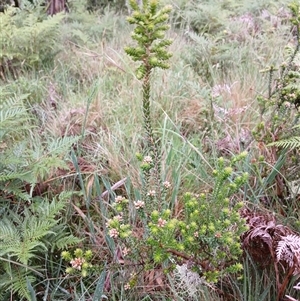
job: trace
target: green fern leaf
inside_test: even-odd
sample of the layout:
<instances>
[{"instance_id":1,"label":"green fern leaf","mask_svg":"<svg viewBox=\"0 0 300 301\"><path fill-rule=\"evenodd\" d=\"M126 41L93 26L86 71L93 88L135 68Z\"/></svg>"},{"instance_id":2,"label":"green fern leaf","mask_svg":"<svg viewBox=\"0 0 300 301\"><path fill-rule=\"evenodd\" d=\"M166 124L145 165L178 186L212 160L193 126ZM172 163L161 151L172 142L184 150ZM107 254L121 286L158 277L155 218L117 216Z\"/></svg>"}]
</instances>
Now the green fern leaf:
<instances>
[{"instance_id":1,"label":"green fern leaf","mask_svg":"<svg viewBox=\"0 0 300 301\"><path fill-rule=\"evenodd\" d=\"M28 289L28 283L34 283L37 279L31 274L23 268L17 267L12 270L11 277L13 277L13 281L11 281L11 283L9 287L9 289L11 289L13 293L17 293L20 297L24 298L27 300L31 300L30 295L30 293Z\"/></svg>"},{"instance_id":2,"label":"green fern leaf","mask_svg":"<svg viewBox=\"0 0 300 301\"><path fill-rule=\"evenodd\" d=\"M0 223L0 256L2 256L12 252L14 252L14 250L20 246L21 240L21 236L20 232L14 224L10 221L6 219L3 219Z\"/></svg>"},{"instance_id":3,"label":"green fern leaf","mask_svg":"<svg viewBox=\"0 0 300 301\"><path fill-rule=\"evenodd\" d=\"M67 236L66 237L64 233L64 236L59 239L55 240L54 245L57 248L61 250L64 249L69 248L67 247L78 245L78 243L82 242L82 240L72 235Z\"/></svg>"},{"instance_id":4,"label":"green fern leaf","mask_svg":"<svg viewBox=\"0 0 300 301\"><path fill-rule=\"evenodd\" d=\"M281 147L287 149L291 149L300 148L300 137L291 137L291 138L279 141L274 142L269 144L268 146L274 146Z\"/></svg>"}]
</instances>

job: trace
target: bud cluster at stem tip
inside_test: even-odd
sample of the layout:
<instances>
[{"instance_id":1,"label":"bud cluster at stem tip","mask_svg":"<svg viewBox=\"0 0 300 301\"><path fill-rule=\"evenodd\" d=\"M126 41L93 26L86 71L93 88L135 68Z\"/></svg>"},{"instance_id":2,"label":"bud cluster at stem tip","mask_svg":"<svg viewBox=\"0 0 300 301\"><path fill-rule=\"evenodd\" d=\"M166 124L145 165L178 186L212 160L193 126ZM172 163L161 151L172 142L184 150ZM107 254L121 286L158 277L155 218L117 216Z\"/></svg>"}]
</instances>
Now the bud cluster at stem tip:
<instances>
[{"instance_id":1,"label":"bud cluster at stem tip","mask_svg":"<svg viewBox=\"0 0 300 301\"><path fill-rule=\"evenodd\" d=\"M138 45L134 47L129 46L125 48L125 52L135 61L142 61L141 65L136 70L136 75L138 79L142 79L153 68L158 67L164 69L168 69L169 65L166 61L173 55L166 50L166 47L172 45L172 40L164 38L166 31L171 27L166 23L169 18L169 14L172 9L169 5L159 9L159 1L155 0L144 0L141 8L135 0L131 0L130 2L133 12L131 16L126 19L131 24L135 25L135 28L132 34L132 39L136 41Z\"/></svg>"}]
</instances>

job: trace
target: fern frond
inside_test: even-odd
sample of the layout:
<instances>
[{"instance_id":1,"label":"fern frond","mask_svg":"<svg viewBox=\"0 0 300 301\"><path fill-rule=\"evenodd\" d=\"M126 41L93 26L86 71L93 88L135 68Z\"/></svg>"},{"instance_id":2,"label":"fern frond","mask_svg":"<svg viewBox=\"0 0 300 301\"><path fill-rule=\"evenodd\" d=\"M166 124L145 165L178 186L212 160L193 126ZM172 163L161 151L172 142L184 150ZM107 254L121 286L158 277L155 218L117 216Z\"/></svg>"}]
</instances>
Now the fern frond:
<instances>
[{"instance_id":1,"label":"fern frond","mask_svg":"<svg viewBox=\"0 0 300 301\"><path fill-rule=\"evenodd\" d=\"M52 202L44 201L35 207L31 205L31 210L25 208L23 213L24 215L23 219L17 219L12 212L9 212L8 216L0 222L0 255L3 256L5 255L14 256L23 264L27 265L30 259L34 257L39 250L47 251L46 242L42 239L49 235L55 236L56 234L54 227L58 224L59 220L55 218L64 208L66 203L61 201L54 201Z\"/></svg>"},{"instance_id":2,"label":"fern frond","mask_svg":"<svg viewBox=\"0 0 300 301\"><path fill-rule=\"evenodd\" d=\"M0 22L1 26L0 37L0 58L3 63L4 61L4 70L5 68L5 62L10 62L14 61L14 69L18 71L27 68L33 69L37 67L42 63L52 61L59 49L58 39L60 38L60 25L65 16L62 14L56 14L55 16L47 18L45 14L40 13L39 5L36 7L27 6L27 9L18 10L11 7L4 13L0 15ZM8 67L7 73L12 72Z\"/></svg>"},{"instance_id":3,"label":"fern frond","mask_svg":"<svg viewBox=\"0 0 300 301\"><path fill-rule=\"evenodd\" d=\"M300 136L292 137L291 138L279 141L278 141L268 144L268 146L274 146L281 147L286 149L287 148L291 149L300 148Z\"/></svg>"},{"instance_id":4,"label":"fern frond","mask_svg":"<svg viewBox=\"0 0 300 301\"><path fill-rule=\"evenodd\" d=\"M0 141L5 137L3 136L13 133L20 133L20 131L27 128L28 126L29 115L27 110L22 102L30 95L28 94L24 94L16 96L11 96L3 91L3 89L0 89L0 93L1 97L0 100ZM7 136L6 139L7 141Z\"/></svg>"},{"instance_id":5,"label":"fern frond","mask_svg":"<svg viewBox=\"0 0 300 301\"><path fill-rule=\"evenodd\" d=\"M78 245L82 240L72 235L70 235L66 236L65 232L64 235L60 238L55 240L54 245L56 247L59 249L66 249L68 247Z\"/></svg>"},{"instance_id":6,"label":"fern frond","mask_svg":"<svg viewBox=\"0 0 300 301\"><path fill-rule=\"evenodd\" d=\"M7 255L5 254L13 253L15 249L19 247L21 243L21 236L20 232L14 224L10 221L6 219L3 219L0 223L0 256Z\"/></svg>"},{"instance_id":7,"label":"fern frond","mask_svg":"<svg viewBox=\"0 0 300 301\"><path fill-rule=\"evenodd\" d=\"M0 108L1 110L8 109L17 105L20 107L24 107L23 102L23 101L27 99L30 94L28 93L22 94L17 96L7 92L6 93L2 87L0 90L2 97L0 100Z\"/></svg>"},{"instance_id":8,"label":"fern frond","mask_svg":"<svg viewBox=\"0 0 300 301\"><path fill-rule=\"evenodd\" d=\"M58 168L67 169L69 168L64 159L66 155L71 151L72 145L78 141L79 137L66 137L54 139L50 140L48 144L46 145L46 149L36 149L31 152L31 156L37 160L31 164L33 165L30 168L33 174L38 175L43 179L48 176L50 172Z\"/></svg>"},{"instance_id":9,"label":"fern frond","mask_svg":"<svg viewBox=\"0 0 300 301\"><path fill-rule=\"evenodd\" d=\"M1 181L0 184L0 191L4 192L7 195L11 195L18 198L18 199L23 201L30 202L31 198L29 194L23 191L20 187L18 179L16 177L16 181L8 182L3 182L7 185L2 185Z\"/></svg>"},{"instance_id":10,"label":"fern frond","mask_svg":"<svg viewBox=\"0 0 300 301\"><path fill-rule=\"evenodd\" d=\"M11 172L9 171L6 173L0 173L0 182L6 182L11 180L18 179L22 178L23 175L19 173L15 172Z\"/></svg>"},{"instance_id":11,"label":"fern frond","mask_svg":"<svg viewBox=\"0 0 300 301\"><path fill-rule=\"evenodd\" d=\"M25 265L28 265L31 258L35 258L36 254L37 253L43 251L43 252L47 251L47 249L44 243L40 241L36 240L32 241L28 240L25 240L15 249L14 254L17 257L18 261Z\"/></svg>"},{"instance_id":12,"label":"fern frond","mask_svg":"<svg viewBox=\"0 0 300 301\"><path fill-rule=\"evenodd\" d=\"M64 209L66 205L66 201L58 201L54 199L50 202L47 200L45 200L41 202L34 208L32 208L32 212L40 217L45 217L45 218L54 220L57 215Z\"/></svg>"},{"instance_id":13,"label":"fern frond","mask_svg":"<svg viewBox=\"0 0 300 301\"><path fill-rule=\"evenodd\" d=\"M255 240L253 239L257 238L265 243L269 248L270 250L272 247L272 237L268 232L266 229L266 227L262 226L264 227L259 227L253 230L249 236L250 241L251 240Z\"/></svg>"},{"instance_id":14,"label":"fern frond","mask_svg":"<svg viewBox=\"0 0 300 301\"><path fill-rule=\"evenodd\" d=\"M300 268L300 236L294 235L288 235L286 236L281 238L276 249L276 253L277 261L285 261L290 267L294 266L296 262L298 266L296 267ZM294 259L296 256L296 261Z\"/></svg>"},{"instance_id":15,"label":"fern frond","mask_svg":"<svg viewBox=\"0 0 300 301\"><path fill-rule=\"evenodd\" d=\"M50 230L56 223L57 222L53 220L47 216L41 217L43 216L29 216L31 217L26 217L22 225L23 231L23 237L25 241L37 241L44 237L45 236L50 233L54 233Z\"/></svg>"},{"instance_id":16,"label":"fern frond","mask_svg":"<svg viewBox=\"0 0 300 301\"><path fill-rule=\"evenodd\" d=\"M19 106L20 107L15 107L8 109L4 110L6 109L1 110L0 115L0 120L1 128L3 127L3 123L6 122L7 122L7 120L16 118L18 115L22 115L25 111L25 109L23 107Z\"/></svg>"},{"instance_id":17,"label":"fern frond","mask_svg":"<svg viewBox=\"0 0 300 301\"><path fill-rule=\"evenodd\" d=\"M57 154L65 153L69 151L70 151L71 146L79 140L79 137L73 136L64 136L66 137L55 139L53 139L47 146L47 153L52 155Z\"/></svg>"},{"instance_id":18,"label":"fern frond","mask_svg":"<svg viewBox=\"0 0 300 301\"><path fill-rule=\"evenodd\" d=\"M8 268L6 269L7 275L8 276L10 280L7 286L7 289L12 291L13 293L17 293L20 297L25 299L27 300L31 300L27 282L31 283L32 285L36 280L36 278L28 271L25 268L21 267L15 267L12 269Z\"/></svg>"},{"instance_id":19,"label":"fern frond","mask_svg":"<svg viewBox=\"0 0 300 301\"><path fill-rule=\"evenodd\" d=\"M44 228L36 230L36 229L29 230L32 231L37 230L33 233L37 235L34 237L27 235L28 229L24 230L24 229L17 228L14 224L12 220L5 218L0 224L0 240L1 244L0 251L0 256L4 256L7 255L11 257L13 256L17 258L21 263L27 265L30 258L34 257L34 253L37 249L37 247L46 249L45 245L41 242L38 239L41 234L40 233ZM26 221L22 225L26 225ZM43 235L44 237L47 233Z\"/></svg>"}]
</instances>

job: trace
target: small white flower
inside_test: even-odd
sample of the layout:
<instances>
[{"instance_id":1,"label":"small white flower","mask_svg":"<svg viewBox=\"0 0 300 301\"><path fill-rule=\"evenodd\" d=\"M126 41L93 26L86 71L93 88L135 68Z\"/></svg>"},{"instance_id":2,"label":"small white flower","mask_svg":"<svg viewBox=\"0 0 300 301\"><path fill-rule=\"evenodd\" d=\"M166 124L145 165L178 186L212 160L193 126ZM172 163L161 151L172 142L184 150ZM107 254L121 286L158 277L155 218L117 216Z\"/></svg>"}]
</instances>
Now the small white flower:
<instances>
[{"instance_id":1,"label":"small white flower","mask_svg":"<svg viewBox=\"0 0 300 301\"><path fill-rule=\"evenodd\" d=\"M168 221L161 219L163 218L159 218L158 221L158 227L162 227L160 228L164 227L167 222Z\"/></svg>"},{"instance_id":2,"label":"small white flower","mask_svg":"<svg viewBox=\"0 0 300 301\"><path fill-rule=\"evenodd\" d=\"M117 196L115 199L116 204L117 203L121 203L124 199L125 201L125 197L121 196Z\"/></svg>"},{"instance_id":3,"label":"small white flower","mask_svg":"<svg viewBox=\"0 0 300 301\"><path fill-rule=\"evenodd\" d=\"M290 108L291 107L291 103L287 101L283 103L285 104L284 105L286 108Z\"/></svg>"},{"instance_id":4,"label":"small white flower","mask_svg":"<svg viewBox=\"0 0 300 301\"><path fill-rule=\"evenodd\" d=\"M74 258L76 259L72 259L70 262L70 264L71 264L73 268L80 270L81 270L82 265L85 261L85 259L83 258Z\"/></svg>"},{"instance_id":5,"label":"small white flower","mask_svg":"<svg viewBox=\"0 0 300 301\"><path fill-rule=\"evenodd\" d=\"M143 201L137 200L139 201L134 201L135 208L138 210L139 209L143 208L145 204Z\"/></svg>"},{"instance_id":6,"label":"small white flower","mask_svg":"<svg viewBox=\"0 0 300 301\"><path fill-rule=\"evenodd\" d=\"M146 163L151 164L153 161L151 157L152 156L145 156L143 160L143 163Z\"/></svg>"},{"instance_id":7,"label":"small white flower","mask_svg":"<svg viewBox=\"0 0 300 301\"><path fill-rule=\"evenodd\" d=\"M154 190L150 190L147 194L147 196L154 197L155 197L156 191Z\"/></svg>"},{"instance_id":8,"label":"small white flower","mask_svg":"<svg viewBox=\"0 0 300 301\"><path fill-rule=\"evenodd\" d=\"M296 94L294 93L290 93L289 96L291 98L295 98L296 96Z\"/></svg>"},{"instance_id":9,"label":"small white flower","mask_svg":"<svg viewBox=\"0 0 300 301\"><path fill-rule=\"evenodd\" d=\"M109 236L113 238L117 238L119 235L119 234L118 230L113 228L114 229L110 229L109 232Z\"/></svg>"},{"instance_id":10,"label":"small white flower","mask_svg":"<svg viewBox=\"0 0 300 301\"><path fill-rule=\"evenodd\" d=\"M166 181L164 183L163 181L163 186L167 189L169 189L171 186L170 182Z\"/></svg>"},{"instance_id":11,"label":"small white flower","mask_svg":"<svg viewBox=\"0 0 300 301\"><path fill-rule=\"evenodd\" d=\"M123 221L123 217L122 213L121 213L117 215L113 218L116 219L120 222Z\"/></svg>"},{"instance_id":12,"label":"small white flower","mask_svg":"<svg viewBox=\"0 0 300 301\"><path fill-rule=\"evenodd\" d=\"M125 247L122 249L123 256L127 256L129 254L130 250L129 248Z\"/></svg>"},{"instance_id":13,"label":"small white flower","mask_svg":"<svg viewBox=\"0 0 300 301\"><path fill-rule=\"evenodd\" d=\"M126 283L124 286L125 291L126 290L129 290L131 288L129 283Z\"/></svg>"}]
</instances>

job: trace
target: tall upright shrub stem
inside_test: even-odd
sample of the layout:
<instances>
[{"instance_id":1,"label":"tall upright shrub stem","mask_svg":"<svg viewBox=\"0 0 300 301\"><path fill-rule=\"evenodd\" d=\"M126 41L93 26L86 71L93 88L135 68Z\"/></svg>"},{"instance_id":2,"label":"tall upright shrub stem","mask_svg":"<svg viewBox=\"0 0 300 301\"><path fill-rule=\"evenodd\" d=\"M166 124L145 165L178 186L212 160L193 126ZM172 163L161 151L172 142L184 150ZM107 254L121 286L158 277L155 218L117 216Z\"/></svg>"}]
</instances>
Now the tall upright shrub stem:
<instances>
[{"instance_id":1,"label":"tall upright shrub stem","mask_svg":"<svg viewBox=\"0 0 300 301\"><path fill-rule=\"evenodd\" d=\"M165 48L171 44L172 40L164 38L166 32L170 27L166 23L169 17L168 13L172 10L172 6L166 6L159 9L159 0L143 0L140 8L135 0L130 0L130 4L133 10L132 15L127 19L129 23L135 25L132 35L132 39L136 41L138 45L135 47L125 47L125 52L132 57L133 60L142 62L136 70L136 75L139 80L142 80L142 90L143 100L142 98L144 124L146 135L146 145L147 155L151 156L153 160L154 173L154 178L156 186L157 198L161 198L161 158L160 139L154 135L152 126L151 109L151 82L152 70L157 67L164 69L170 68L166 61L172 56Z\"/></svg>"}]
</instances>

